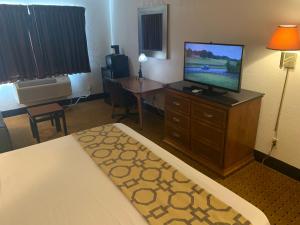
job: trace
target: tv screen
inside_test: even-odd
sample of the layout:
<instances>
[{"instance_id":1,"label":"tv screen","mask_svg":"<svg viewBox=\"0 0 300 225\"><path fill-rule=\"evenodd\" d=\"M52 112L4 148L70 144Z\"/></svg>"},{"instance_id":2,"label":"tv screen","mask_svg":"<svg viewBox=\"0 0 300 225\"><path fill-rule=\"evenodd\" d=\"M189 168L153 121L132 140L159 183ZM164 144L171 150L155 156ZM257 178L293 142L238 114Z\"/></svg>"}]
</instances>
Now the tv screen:
<instances>
[{"instance_id":1,"label":"tv screen","mask_svg":"<svg viewBox=\"0 0 300 225\"><path fill-rule=\"evenodd\" d=\"M241 73L243 50L243 45L235 45L203 43L189 42L185 42L185 46L184 79L185 80L202 84L207 85L210 87L215 87L237 92L240 92Z\"/></svg>"}]
</instances>

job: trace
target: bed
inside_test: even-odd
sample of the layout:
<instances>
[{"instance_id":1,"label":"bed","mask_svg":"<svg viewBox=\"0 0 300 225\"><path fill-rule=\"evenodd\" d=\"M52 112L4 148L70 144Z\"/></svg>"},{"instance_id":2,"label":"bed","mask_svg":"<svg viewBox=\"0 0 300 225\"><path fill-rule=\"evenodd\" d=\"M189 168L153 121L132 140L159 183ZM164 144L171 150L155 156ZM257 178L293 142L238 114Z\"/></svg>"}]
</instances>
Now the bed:
<instances>
[{"instance_id":1,"label":"bed","mask_svg":"<svg viewBox=\"0 0 300 225\"><path fill-rule=\"evenodd\" d=\"M0 155L0 224L11 225L133 225L144 225L148 224L144 217L134 208L132 204L105 174L98 167L85 152L72 134L64 137ZM120 130L132 137L194 182L240 213L254 225L269 225L269 221L261 211L245 200L188 165L154 143L123 124L113 124Z\"/></svg>"}]
</instances>

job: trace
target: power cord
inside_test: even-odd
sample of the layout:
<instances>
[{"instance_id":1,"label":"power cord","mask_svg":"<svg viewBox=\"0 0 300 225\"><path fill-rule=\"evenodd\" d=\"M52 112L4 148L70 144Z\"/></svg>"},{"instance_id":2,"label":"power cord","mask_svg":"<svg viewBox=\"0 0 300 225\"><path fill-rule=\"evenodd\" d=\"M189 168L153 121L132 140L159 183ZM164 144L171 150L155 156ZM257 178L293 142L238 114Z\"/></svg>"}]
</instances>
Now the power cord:
<instances>
[{"instance_id":1,"label":"power cord","mask_svg":"<svg viewBox=\"0 0 300 225\"><path fill-rule=\"evenodd\" d=\"M88 93L85 95L84 95L77 97L77 101L76 99L75 103L73 103L73 98L71 99L70 104L65 106L66 109L70 109L72 107L77 105L80 101L80 100L85 99L87 99L91 94L91 88L89 85L88 89Z\"/></svg>"}]
</instances>

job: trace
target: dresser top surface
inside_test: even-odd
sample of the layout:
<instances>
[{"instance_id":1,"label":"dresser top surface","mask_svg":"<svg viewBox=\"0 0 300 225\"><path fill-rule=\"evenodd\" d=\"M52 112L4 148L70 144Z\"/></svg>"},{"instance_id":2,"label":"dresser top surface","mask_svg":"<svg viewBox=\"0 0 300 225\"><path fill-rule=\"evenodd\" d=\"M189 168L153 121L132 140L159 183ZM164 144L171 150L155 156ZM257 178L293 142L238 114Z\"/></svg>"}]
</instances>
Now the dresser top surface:
<instances>
[{"instance_id":1,"label":"dresser top surface","mask_svg":"<svg viewBox=\"0 0 300 225\"><path fill-rule=\"evenodd\" d=\"M191 82L185 81L178 81L180 82L171 83L167 85L167 89L168 88L182 92L193 96L197 96L203 99L207 100L227 106L234 106L254 99L263 97L264 95L265 94L261 93L244 89L241 89L240 93L231 92L229 91L224 94L208 94L204 91L201 91L197 93L193 93L191 90L195 88L200 90L203 89L205 90L207 88L203 85L197 84ZM189 88L192 87L194 88Z\"/></svg>"}]
</instances>

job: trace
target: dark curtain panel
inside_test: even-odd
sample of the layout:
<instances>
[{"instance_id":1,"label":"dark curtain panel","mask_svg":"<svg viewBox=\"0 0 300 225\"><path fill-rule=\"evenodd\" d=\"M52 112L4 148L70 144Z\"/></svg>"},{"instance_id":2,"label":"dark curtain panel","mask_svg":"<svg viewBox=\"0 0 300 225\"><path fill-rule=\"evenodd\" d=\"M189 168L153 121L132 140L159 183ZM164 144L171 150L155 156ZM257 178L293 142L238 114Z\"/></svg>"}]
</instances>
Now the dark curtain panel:
<instances>
[{"instance_id":1,"label":"dark curtain panel","mask_svg":"<svg viewBox=\"0 0 300 225\"><path fill-rule=\"evenodd\" d=\"M81 7L57 6L42 6L34 5L29 7L33 22L31 29L32 42L38 66L39 76L40 77L51 75L66 73L71 74L91 71L89 62L86 37L85 28L85 9Z\"/></svg>"},{"instance_id":2,"label":"dark curtain panel","mask_svg":"<svg viewBox=\"0 0 300 225\"><path fill-rule=\"evenodd\" d=\"M142 23L142 29L143 45L143 49L146 50L154 50L161 51L162 49L162 33L163 29L162 25L163 19L163 14L152 14L148 15L142 15L141 21Z\"/></svg>"},{"instance_id":3,"label":"dark curtain panel","mask_svg":"<svg viewBox=\"0 0 300 225\"><path fill-rule=\"evenodd\" d=\"M19 78L31 78L37 76L36 66L30 40L30 36L28 32L29 20L28 10L26 6L16 5L0 5L0 82L10 81Z\"/></svg>"}]
</instances>

